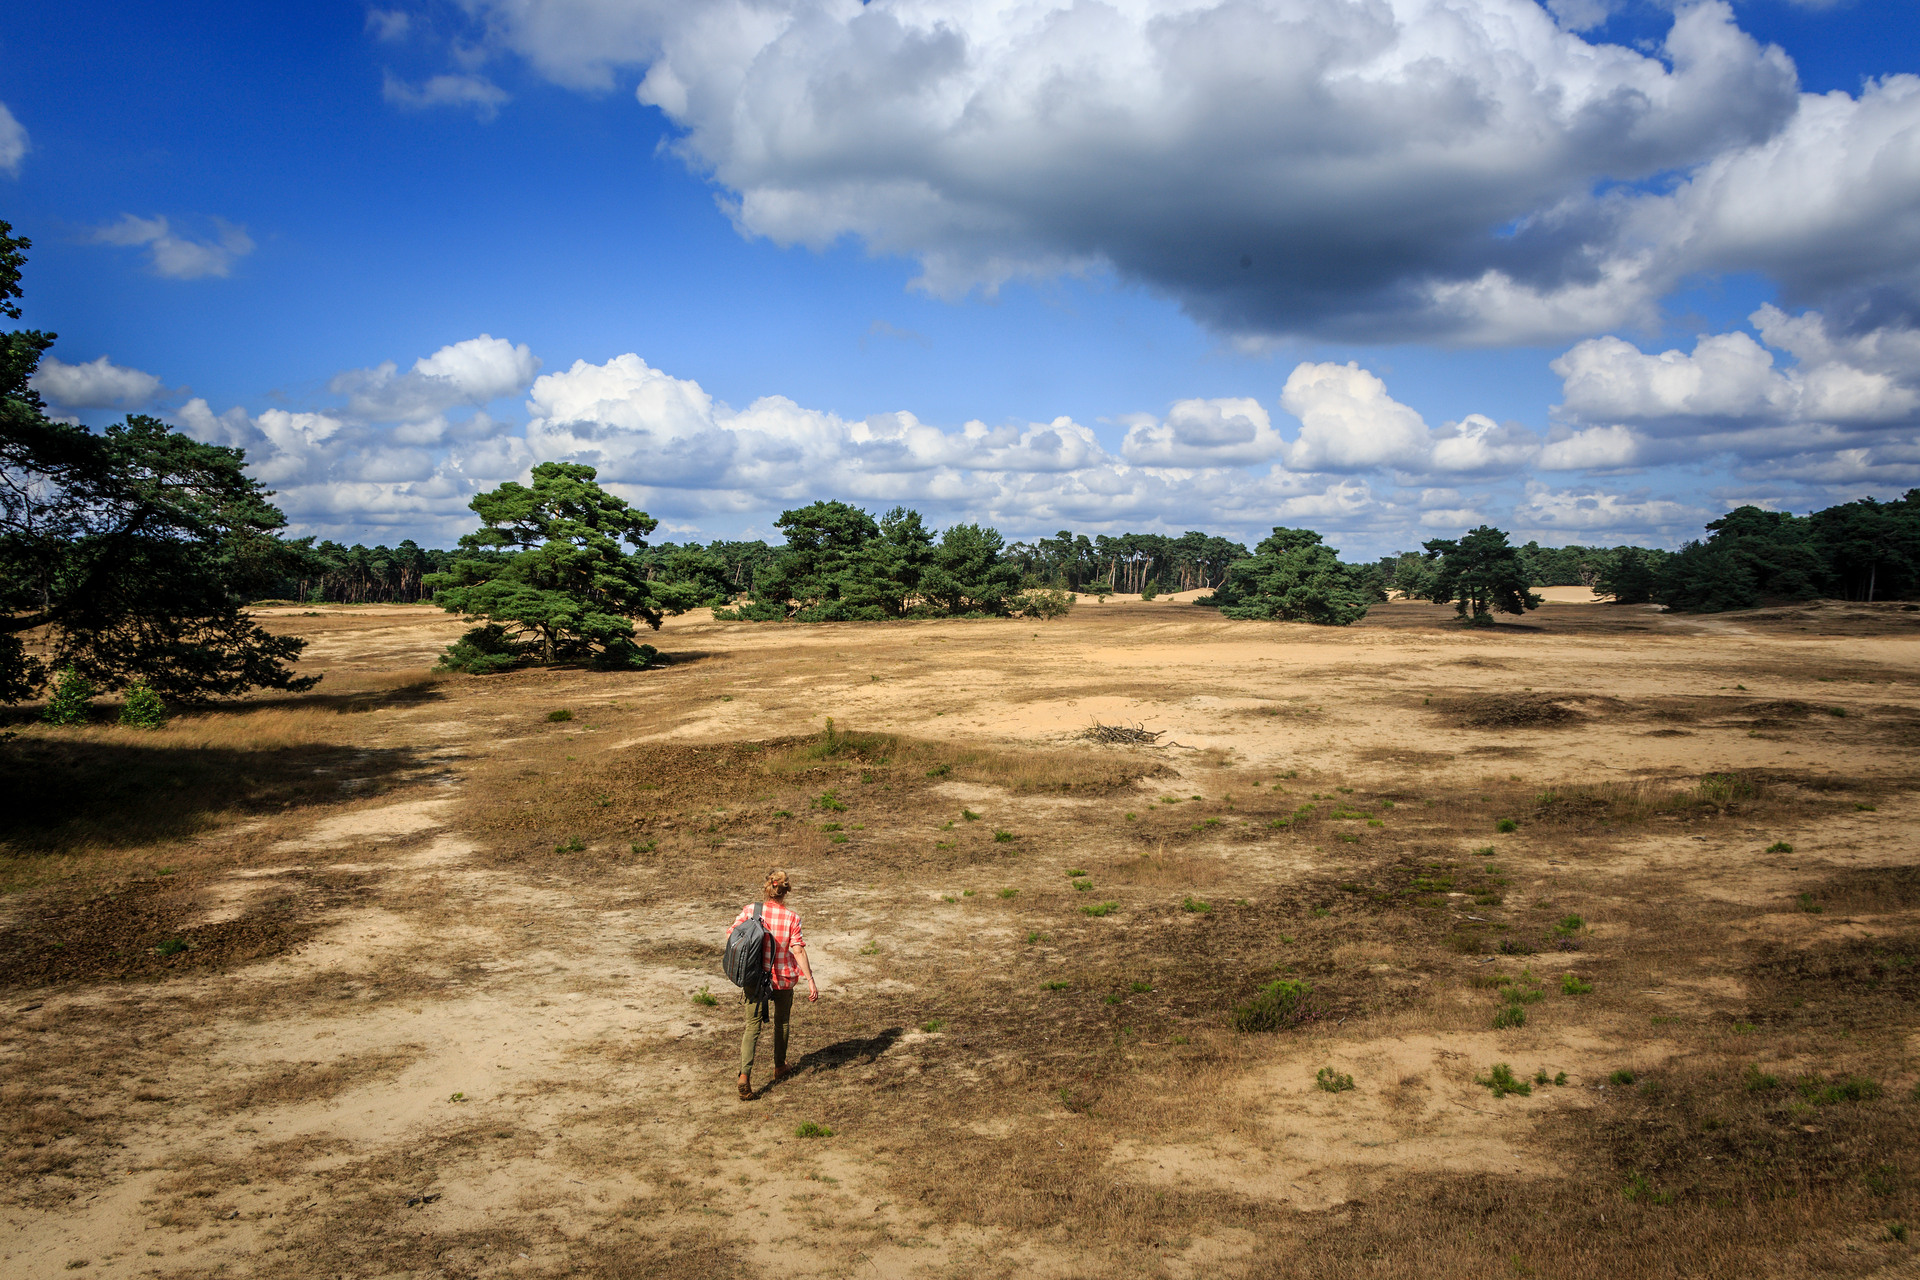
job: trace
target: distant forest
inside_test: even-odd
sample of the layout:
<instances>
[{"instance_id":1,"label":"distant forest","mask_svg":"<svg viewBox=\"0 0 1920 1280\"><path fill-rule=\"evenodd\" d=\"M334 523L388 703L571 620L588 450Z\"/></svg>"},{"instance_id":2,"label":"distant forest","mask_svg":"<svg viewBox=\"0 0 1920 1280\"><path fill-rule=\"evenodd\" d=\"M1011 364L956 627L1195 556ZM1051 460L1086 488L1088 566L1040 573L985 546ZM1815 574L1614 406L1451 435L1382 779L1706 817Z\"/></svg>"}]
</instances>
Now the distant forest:
<instances>
[{"instance_id":1,"label":"distant forest","mask_svg":"<svg viewBox=\"0 0 1920 1280\"><path fill-rule=\"evenodd\" d=\"M1705 536L1674 551L1638 547L1544 546L1532 541L1512 549L1530 587L1588 586L1623 603L1658 603L1679 611L1713 612L1823 596L1857 601L1902 600L1920 597L1920 489L1889 503L1866 498L1800 516L1745 506L1705 526ZM1011 590L1049 588L1087 594L1156 594L1222 587L1232 565L1252 555L1244 544L1203 533L1091 535L1063 531L1028 542L1007 542L993 529L965 524L967 552L975 572L987 568ZM289 544L305 551L271 596L307 603L407 603L434 598L425 577L447 570L459 553L403 541L393 548L303 539ZM652 544L636 552L648 580L698 605L730 606L775 588L776 567L794 542L726 541ZM1423 551L1405 551L1359 566L1374 591L1427 597L1435 560ZM867 516L820 536L850 539L849 553L868 538L884 543L883 524ZM803 511L856 511L839 503L819 503Z\"/></svg>"}]
</instances>

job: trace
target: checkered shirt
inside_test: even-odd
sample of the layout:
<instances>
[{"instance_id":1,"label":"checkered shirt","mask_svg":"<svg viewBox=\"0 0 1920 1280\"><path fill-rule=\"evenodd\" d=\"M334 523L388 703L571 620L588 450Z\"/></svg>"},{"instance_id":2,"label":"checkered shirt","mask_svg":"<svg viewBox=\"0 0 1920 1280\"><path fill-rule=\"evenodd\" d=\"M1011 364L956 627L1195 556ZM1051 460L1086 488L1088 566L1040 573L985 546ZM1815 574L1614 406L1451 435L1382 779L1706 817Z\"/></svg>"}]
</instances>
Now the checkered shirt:
<instances>
[{"instance_id":1,"label":"checkered shirt","mask_svg":"<svg viewBox=\"0 0 1920 1280\"><path fill-rule=\"evenodd\" d=\"M777 902L766 902L760 916L768 935L769 958L767 967L771 988L775 990L790 990L797 984L799 969L794 952L805 948L799 915ZM742 910L728 931L750 918L755 904L749 903Z\"/></svg>"}]
</instances>

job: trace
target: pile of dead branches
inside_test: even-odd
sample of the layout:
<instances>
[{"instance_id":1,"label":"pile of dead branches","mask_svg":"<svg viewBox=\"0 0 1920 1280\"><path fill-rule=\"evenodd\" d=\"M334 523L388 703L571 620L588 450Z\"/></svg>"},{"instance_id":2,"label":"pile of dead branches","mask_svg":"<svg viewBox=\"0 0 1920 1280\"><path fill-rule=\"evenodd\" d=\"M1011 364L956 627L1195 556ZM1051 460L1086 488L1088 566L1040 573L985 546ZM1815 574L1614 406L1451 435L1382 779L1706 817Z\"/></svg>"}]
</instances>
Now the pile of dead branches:
<instances>
[{"instance_id":1,"label":"pile of dead branches","mask_svg":"<svg viewBox=\"0 0 1920 1280\"><path fill-rule=\"evenodd\" d=\"M1158 740L1168 731L1149 731L1140 726L1108 726L1095 721L1091 726L1081 732L1081 737L1102 743L1153 746L1163 746Z\"/></svg>"}]
</instances>

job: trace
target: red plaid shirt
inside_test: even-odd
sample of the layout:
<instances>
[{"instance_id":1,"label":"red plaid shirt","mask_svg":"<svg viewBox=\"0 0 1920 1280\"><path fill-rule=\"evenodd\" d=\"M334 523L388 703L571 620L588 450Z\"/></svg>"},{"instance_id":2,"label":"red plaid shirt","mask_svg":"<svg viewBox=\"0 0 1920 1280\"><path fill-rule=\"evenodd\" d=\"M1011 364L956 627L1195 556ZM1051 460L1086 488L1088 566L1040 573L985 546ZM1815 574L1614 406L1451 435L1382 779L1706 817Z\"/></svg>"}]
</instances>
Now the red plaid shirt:
<instances>
[{"instance_id":1,"label":"red plaid shirt","mask_svg":"<svg viewBox=\"0 0 1920 1280\"><path fill-rule=\"evenodd\" d=\"M771 986L773 990L791 990L796 984L800 973L794 952L805 948L799 916L779 902L766 902L760 916L768 935L769 954L767 967ZM750 903L744 907L728 931L751 917L754 905Z\"/></svg>"}]
</instances>

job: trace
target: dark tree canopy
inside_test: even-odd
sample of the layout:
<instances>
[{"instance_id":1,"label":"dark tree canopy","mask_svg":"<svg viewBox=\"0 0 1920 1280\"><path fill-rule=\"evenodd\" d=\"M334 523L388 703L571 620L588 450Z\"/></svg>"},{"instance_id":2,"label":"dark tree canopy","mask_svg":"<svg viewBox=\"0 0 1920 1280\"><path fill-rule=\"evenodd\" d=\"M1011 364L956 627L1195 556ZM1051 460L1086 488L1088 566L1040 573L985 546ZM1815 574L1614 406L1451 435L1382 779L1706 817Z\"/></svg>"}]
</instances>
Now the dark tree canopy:
<instances>
[{"instance_id":1,"label":"dark tree canopy","mask_svg":"<svg viewBox=\"0 0 1920 1280\"><path fill-rule=\"evenodd\" d=\"M532 645L543 662L584 659L615 666L647 666L652 650L633 644L635 619L657 628L664 613L639 557L623 551L622 542L641 549L658 521L598 486L594 467L549 461L533 468L530 487L511 481L474 498L469 506L483 519L481 529L460 539L463 556L426 581L443 609L504 624Z\"/></svg>"},{"instance_id":2,"label":"dark tree canopy","mask_svg":"<svg viewBox=\"0 0 1920 1280\"><path fill-rule=\"evenodd\" d=\"M297 562L301 552L275 535L285 522L264 488L244 474L242 451L195 441L154 418L136 415L101 433L49 420L27 380L55 335L25 331L0 336L0 699L31 697L45 681L45 666L28 656L22 637L43 628L53 667L73 667L101 690L121 690L137 679L173 701L229 696L254 688L304 689L316 682L289 669L306 642L272 635L245 617L241 605ZM0 221L0 312L17 319L20 269L28 243Z\"/></svg>"},{"instance_id":3,"label":"dark tree canopy","mask_svg":"<svg viewBox=\"0 0 1920 1280\"><path fill-rule=\"evenodd\" d=\"M1296 621L1322 625L1348 625L1364 617L1372 603L1384 598L1374 574L1368 567L1343 564L1316 532L1278 527L1257 546L1251 558L1237 559L1227 568L1225 584L1210 598L1201 602L1219 604L1225 617L1239 619Z\"/></svg>"},{"instance_id":4,"label":"dark tree canopy","mask_svg":"<svg viewBox=\"0 0 1920 1280\"><path fill-rule=\"evenodd\" d=\"M1517 549L1510 545L1505 532L1483 524L1457 540L1435 539L1422 543L1433 571L1424 595L1436 603L1456 602L1456 612L1477 624L1491 623L1494 612L1517 614L1539 607L1542 598L1531 592L1529 579Z\"/></svg>"}]
</instances>

